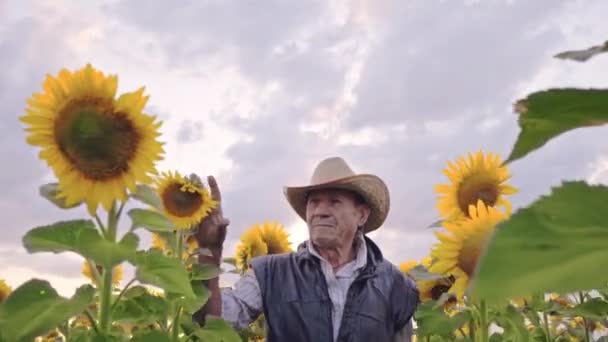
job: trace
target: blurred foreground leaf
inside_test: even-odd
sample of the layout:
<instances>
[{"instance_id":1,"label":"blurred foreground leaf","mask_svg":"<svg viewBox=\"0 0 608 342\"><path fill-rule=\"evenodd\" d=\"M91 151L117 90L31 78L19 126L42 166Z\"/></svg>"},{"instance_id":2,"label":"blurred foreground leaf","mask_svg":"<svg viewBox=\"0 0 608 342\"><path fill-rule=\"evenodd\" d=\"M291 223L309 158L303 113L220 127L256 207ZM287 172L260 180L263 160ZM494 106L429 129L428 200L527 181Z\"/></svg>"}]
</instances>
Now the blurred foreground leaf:
<instances>
[{"instance_id":1,"label":"blurred foreground leaf","mask_svg":"<svg viewBox=\"0 0 608 342\"><path fill-rule=\"evenodd\" d=\"M60 296L47 280L32 279L26 282L16 289L0 306L0 340L11 341L32 341L35 337L46 333L60 324L85 310L94 298L95 290L91 285L85 285L78 288L72 298L67 299Z\"/></svg>"},{"instance_id":2,"label":"blurred foreground leaf","mask_svg":"<svg viewBox=\"0 0 608 342\"><path fill-rule=\"evenodd\" d=\"M550 90L533 93L526 98L518 101L515 105L515 111L520 114L518 121L521 131L511 152L506 162L512 162L543 146L551 139L567 131L582 127L602 125L608 123L608 90L604 89L550 89Z\"/></svg>"},{"instance_id":3,"label":"blurred foreground leaf","mask_svg":"<svg viewBox=\"0 0 608 342\"><path fill-rule=\"evenodd\" d=\"M605 284L608 277L604 267L608 264L608 237L608 188L604 186L591 186L583 182L566 182L559 187L554 188L550 195L542 197L528 207L518 211L509 219L498 226L481 261L471 288L474 297L497 300L539 293L555 292L562 293L598 288Z\"/></svg>"},{"instance_id":4,"label":"blurred foreground leaf","mask_svg":"<svg viewBox=\"0 0 608 342\"><path fill-rule=\"evenodd\" d=\"M595 56L599 54L608 52L608 40L601 45L597 45L585 49L579 50L572 50L564 51L555 55L555 58L572 60L579 62L585 62Z\"/></svg>"}]
</instances>

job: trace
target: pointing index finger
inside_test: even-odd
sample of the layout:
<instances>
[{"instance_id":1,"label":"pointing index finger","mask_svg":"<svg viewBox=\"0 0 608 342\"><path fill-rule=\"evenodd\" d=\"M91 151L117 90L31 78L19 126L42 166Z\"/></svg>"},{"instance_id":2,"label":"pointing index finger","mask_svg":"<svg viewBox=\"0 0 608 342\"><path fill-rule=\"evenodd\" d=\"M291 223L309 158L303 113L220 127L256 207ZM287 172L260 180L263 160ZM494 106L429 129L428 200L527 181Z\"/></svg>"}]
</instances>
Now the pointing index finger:
<instances>
[{"instance_id":1,"label":"pointing index finger","mask_svg":"<svg viewBox=\"0 0 608 342\"><path fill-rule=\"evenodd\" d=\"M218 202L221 202L221 194L217 182L213 176L208 176L208 182L212 199Z\"/></svg>"}]
</instances>

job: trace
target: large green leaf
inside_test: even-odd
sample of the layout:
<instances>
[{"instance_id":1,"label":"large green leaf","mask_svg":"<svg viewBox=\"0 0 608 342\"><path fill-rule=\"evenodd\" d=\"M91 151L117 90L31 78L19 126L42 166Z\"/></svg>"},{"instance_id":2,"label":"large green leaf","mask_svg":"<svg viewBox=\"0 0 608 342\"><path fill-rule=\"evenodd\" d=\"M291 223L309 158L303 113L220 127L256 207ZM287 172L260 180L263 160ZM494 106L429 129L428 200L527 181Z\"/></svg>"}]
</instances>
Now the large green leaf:
<instances>
[{"instance_id":1,"label":"large green leaf","mask_svg":"<svg viewBox=\"0 0 608 342\"><path fill-rule=\"evenodd\" d=\"M161 297L156 296L148 292L144 286L134 286L126 291L122 299L117 303L113 311L112 318L117 321L128 320L133 321L140 324L145 323L151 323L157 320L163 319L168 314L168 303Z\"/></svg>"},{"instance_id":2,"label":"large green leaf","mask_svg":"<svg viewBox=\"0 0 608 342\"><path fill-rule=\"evenodd\" d=\"M554 56L556 58L571 60L579 62L585 62L595 56L599 54L608 52L608 40L601 45L592 46L588 48L580 50L572 50L564 51L559 53Z\"/></svg>"},{"instance_id":3,"label":"large green leaf","mask_svg":"<svg viewBox=\"0 0 608 342\"><path fill-rule=\"evenodd\" d=\"M167 291L179 294L192 299L197 298L190 283L189 275L184 266L177 258L165 256L162 252L155 250L139 251L132 262L136 269L136 277L141 282L157 286L162 288Z\"/></svg>"},{"instance_id":4,"label":"large green leaf","mask_svg":"<svg viewBox=\"0 0 608 342\"><path fill-rule=\"evenodd\" d=\"M192 264L191 279L194 280L207 280L215 278L219 276L220 272L220 268L216 266L209 264Z\"/></svg>"},{"instance_id":5,"label":"large green leaf","mask_svg":"<svg viewBox=\"0 0 608 342\"><path fill-rule=\"evenodd\" d=\"M564 293L587 289L600 288L606 281L605 265L608 265L608 220L608 188L604 186L591 186L583 182L566 182L559 187L554 188L550 195L542 197L526 208L519 210L509 219L498 226L480 263L472 288L472 296L492 300L496 300L539 293L555 292Z\"/></svg>"},{"instance_id":6,"label":"large green leaf","mask_svg":"<svg viewBox=\"0 0 608 342\"><path fill-rule=\"evenodd\" d=\"M165 216L158 212L150 210L135 208L136 209L131 209L128 213L132 221L134 228L143 227L150 231L155 232L168 232L173 230L173 225Z\"/></svg>"},{"instance_id":7,"label":"large green leaf","mask_svg":"<svg viewBox=\"0 0 608 342\"><path fill-rule=\"evenodd\" d=\"M65 198L58 197L59 194L58 183L48 183L40 186L39 191L40 195L58 207L62 209L68 209L73 208L78 206L83 202L78 202L71 205L67 205Z\"/></svg>"},{"instance_id":8,"label":"large green leaf","mask_svg":"<svg viewBox=\"0 0 608 342\"><path fill-rule=\"evenodd\" d=\"M201 280L191 280L191 286L197 298L192 299L188 298L179 298L177 302L179 305L183 307L185 313L192 314L200 310L202 306L206 303L209 298L210 294L207 288Z\"/></svg>"},{"instance_id":9,"label":"large green leaf","mask_svg":"<svg viewBox=\"0 0 608 342\"><path fill-rule=\"evenodd\" d=\"M73 252L90 259L103 266L110 268L132 257L136 251L139 241L138 237L132 233L127 233L119 243L111 242L103 238L95 228L94 222L88 220L74 220L70 221L62 221L48 226L38 227L33 229L26 233L22 240L24 246L29 253L46 252L59 253L69 251Z\"/></svg>"},{"instance_id":10,"label":"large green leaf","mask_svg":"<svg viewBox=\"0 0 608 342\"><path fill-rule=\"evenodd\" d=\"M518 122L521 130L507 162L511 162L522 157L546 144L549 140L567 131L582 127L603 125L608 122L608 89L551 89L545 91L537 92L530 95L525 99L518 101L515 106L516 111L520 114Z\"/></svg>"},{"instance_id":11,"label":"large green leaf","mask_svg":"<svg viewBox=\"0 0 608 342\"><path fill-rule=\"evenodd\" d=\"M161 206L161 202L160 198L156 192L150 186L142 184L138 184L136 190L132 197L155 208L159 209Z\"/></svg>"},{"instance_id":12,"label":"large green leaf","mask_svg":"<svg viewBox=\"0 0 608 342\"><path fill-rule=\"evenodd\" d=\"M47 280L32 279L26 282L16 289L0 306L0 334L5 341L32 341L36 336L46 333L71 317L85 310L94 297L95 291L91 285L85 285L77 289L73 297L69 299L60 296Z\"/></svg>"},{"instance_id":13,"label":"large green leaf","mask_svg":"<svg viewBox=\"0 0 608 342\"><path fill-rule=\"evenodd\" d=\"M198 329L195 333L196 336L206 342L241 342L241 338L237 332L225 321L222 319L217 318L207 317L205 325L200 329Z\"/></svg>"},{"instance_id":14,"label":"large green leaf","mask_svg":"<svg viewBox=\"0 0 608 342\"><path fill-rule=\"evenodd\" d=\"M420 305L415 314L415 319L418 326L417 334L419 337L434 336L450 337L458 328L471 319L470 312L466 311L460 312L452 317L449 316L445 313L442 305L438 305L434 302L428 302Z\"/></svg>"}]
</instances>

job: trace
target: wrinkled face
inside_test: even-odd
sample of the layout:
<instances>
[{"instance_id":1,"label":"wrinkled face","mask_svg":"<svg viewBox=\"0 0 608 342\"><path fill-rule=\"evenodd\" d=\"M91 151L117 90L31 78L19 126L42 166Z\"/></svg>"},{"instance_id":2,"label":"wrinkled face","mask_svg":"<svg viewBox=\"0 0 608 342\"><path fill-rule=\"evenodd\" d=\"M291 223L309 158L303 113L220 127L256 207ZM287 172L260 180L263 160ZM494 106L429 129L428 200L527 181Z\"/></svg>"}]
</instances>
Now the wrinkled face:
<instances>
[{"instance_id":1,"label":"wrinkled face","mask_svg":"<svg viewBox=\"0 0 608 342\"><path fill-rule=\"evenodd\" d=\"M352 243L358 227L364 224L368 218L370 210L368 206L357 199L357 197L350 191L338 189L324 189L310 192L308 198L306 212L306 219L308 226L311 241L316 245L322 248L338 248Z\"/></svg>"}]
</instances>

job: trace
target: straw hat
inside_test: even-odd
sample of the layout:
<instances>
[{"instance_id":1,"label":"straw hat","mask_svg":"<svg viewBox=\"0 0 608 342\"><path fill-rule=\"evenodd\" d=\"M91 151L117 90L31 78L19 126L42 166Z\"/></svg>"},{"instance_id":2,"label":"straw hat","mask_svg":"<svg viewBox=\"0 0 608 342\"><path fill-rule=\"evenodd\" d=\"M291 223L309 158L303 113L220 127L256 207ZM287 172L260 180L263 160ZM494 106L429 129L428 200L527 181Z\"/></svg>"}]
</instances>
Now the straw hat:
<instances>
[{"instance_id":1,"label":"straw hat","mask_svg":"<svg viewBox=\"0 0 608 342\"><path fill-rule=\"evenodd\" d=\"M306 220L307 192L313 190L330 188L351 190L361 195L371 209L370 214L366 223L363 227L363 232L368 233L378 228L382 225L388 214L390 205L389 191L386 185L379 177L369 174L356 174L341 157L333 157L324 160L319 163L315 169L311 178L309 185L301 186L284 187L284 193L291 206L302 219Z\"/></svg>"}]
</instances>

